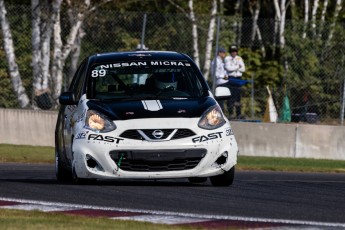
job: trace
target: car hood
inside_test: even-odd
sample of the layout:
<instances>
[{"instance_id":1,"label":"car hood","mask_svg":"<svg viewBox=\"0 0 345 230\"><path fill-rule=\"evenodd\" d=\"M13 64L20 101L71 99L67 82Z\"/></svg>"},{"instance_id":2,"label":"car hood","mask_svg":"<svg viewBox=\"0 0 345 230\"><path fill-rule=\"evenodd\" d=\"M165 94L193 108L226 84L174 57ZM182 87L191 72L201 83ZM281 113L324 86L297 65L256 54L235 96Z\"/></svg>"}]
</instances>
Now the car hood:
<instances>
[{"instance_id":1,"label":"car hood","mask_svg":"<svg viewBox=\"0 0 345 230\"><path fill-rule=\"evenodd\" d=\"M210 107L216 104L216 101L211 97L202 97L204 98L191 99L147 100L123 101L109 101L89 100L87 103L89 109L93 109L98 111L106 115L113 120L125 120L129 119L150 118L179 117L199 117Z\"/></svg>"}]
</instances>

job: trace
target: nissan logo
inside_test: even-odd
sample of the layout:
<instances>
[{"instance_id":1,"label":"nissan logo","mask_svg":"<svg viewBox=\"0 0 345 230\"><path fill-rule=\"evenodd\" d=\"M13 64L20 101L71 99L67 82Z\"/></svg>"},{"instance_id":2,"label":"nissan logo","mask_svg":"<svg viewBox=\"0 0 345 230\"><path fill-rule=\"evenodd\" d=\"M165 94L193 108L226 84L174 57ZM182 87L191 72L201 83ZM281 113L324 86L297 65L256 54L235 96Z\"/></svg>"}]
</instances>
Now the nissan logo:
<instances>
[{"instance_id":1,"label":"nissan logo","mask_svg":"<svg viewBox=\"0 0 345 230\"><path fill-rule=\"evenodd\" d=\"M159 130L154 130L152 134L156 139L159 139L163 137L164 133L163 131Z\"/></svg>"}]
</instances>

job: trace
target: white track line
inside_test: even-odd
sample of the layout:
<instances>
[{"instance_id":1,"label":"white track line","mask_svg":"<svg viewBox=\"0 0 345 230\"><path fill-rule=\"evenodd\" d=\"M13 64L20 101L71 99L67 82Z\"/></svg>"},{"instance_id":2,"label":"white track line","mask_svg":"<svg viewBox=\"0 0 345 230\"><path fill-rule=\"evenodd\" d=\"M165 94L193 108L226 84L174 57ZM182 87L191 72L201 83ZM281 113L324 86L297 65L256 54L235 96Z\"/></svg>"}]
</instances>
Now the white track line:
<instances>
[{"instance_id":1,"label":"white track line","mask_svg":"<svg viewBox=\"0 0 345 230\"><path fill-rule=\"evenodd\" d=\"M19 199L0 197L0 201L16 202L21 203L35 205L41 205L54 207L59 208L64 208L65 210L82 209L106 210L111 211L134 212L139 213L155 215L157 216L152 218L153 219L158 216L162 217L162 215L169 220L168 216L177 217L193 218L206 220L224 220L245 221L252 222L275 223L287 224L300 225L308 225L324 227L338 227L345 228L345 223L320 222L316 221L303 221L299 220L279 219L262 218L250 217L232 216L224 215L204 215L187 213L173 212L157 211L138 209L113 208L98 206L82 205L65 203L55 202L50 202L33 200ZM202 220L198 220L198 222L202 222ZM3 207L5 206L0 206L0 208ZM137 218L140 219L140 217Z\"/></svg>"}]
</instances>

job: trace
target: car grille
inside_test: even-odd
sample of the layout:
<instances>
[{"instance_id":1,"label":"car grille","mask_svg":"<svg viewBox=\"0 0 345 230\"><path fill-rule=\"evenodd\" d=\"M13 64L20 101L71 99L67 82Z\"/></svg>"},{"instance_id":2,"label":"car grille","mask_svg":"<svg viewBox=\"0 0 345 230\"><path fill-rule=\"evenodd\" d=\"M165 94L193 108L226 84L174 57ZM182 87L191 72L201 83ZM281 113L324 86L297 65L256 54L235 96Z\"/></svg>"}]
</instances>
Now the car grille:
<instances>
[{"instance_id":1,"label":"car grille","mask_svg":"<svg viewBox=\"0 0 345 230\"><path fill-rule=\"evenodd\" d=\"M201 160L206 154L207 150L205 149L189 149L185 150L114 150L110 152L110 156L120 169L127 171L155 172L160 171L171 171L186 170L191 169L197 166Z\"/></svg>"},{"instance_id":2,"label":"car grille","mask_svg":"<svg viewBox=\"0 0 345 230\"><path fill-rule=\"evenodd\" d=\"M120 137L125 138L139 140L155 140L153 141L162 140L173 140L190 137L196 135L194 132L188 129L144 129L140 130L132 129L131 130L127 130L120 135ZM163 136L159 138L154 137L153 132L157 130L161 131L163 132Z\"/></svg>"}]
</instances>

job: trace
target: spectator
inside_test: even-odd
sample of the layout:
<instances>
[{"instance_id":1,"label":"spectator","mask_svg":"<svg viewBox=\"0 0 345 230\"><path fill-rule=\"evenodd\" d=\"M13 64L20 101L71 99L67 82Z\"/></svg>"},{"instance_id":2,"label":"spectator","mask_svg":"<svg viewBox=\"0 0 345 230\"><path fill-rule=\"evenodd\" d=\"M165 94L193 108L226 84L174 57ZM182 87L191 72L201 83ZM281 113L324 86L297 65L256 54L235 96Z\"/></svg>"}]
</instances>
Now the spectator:
<instances>
[{"instance_id":1,"label":"spectator","mask_svg":"<svg viewBox=\"0 0 345 230\"><path fill-rule=\"evenodd\" d=\"M223 48L219 48L218 50L217 57L213 60L211 65L213 74L214 68L216 68L215 71L216 85L219 86L221 85L224 86L228 87L227 82L228 84L228 77L226 71L224 67L224 59L226 56L226 50ZM223 111L224 109L224 101L220 101L218 102L222 109Z\"/></svg>"},{"instance_id":2,"label":"spectator","mask_svg":"<svg viewBox=\"0 0 345 230\"><path fill-rule=\"evenodd\" d=\"M237 46L233 45L229 48L230 55L226 56L224 60L225 69L227 73L229 79L229 83L228 83L231 93L231 97L227 102L228 111L231 119L233 116L233 110L235 107L236 117L238 119L243 119L243 117L241 111L241 86L240 84L236 84L236 80L241 79L243 72L245 72L245 65L243 59L239 56L238 55L238 50Z\"/></svg>"}]
</instances>

